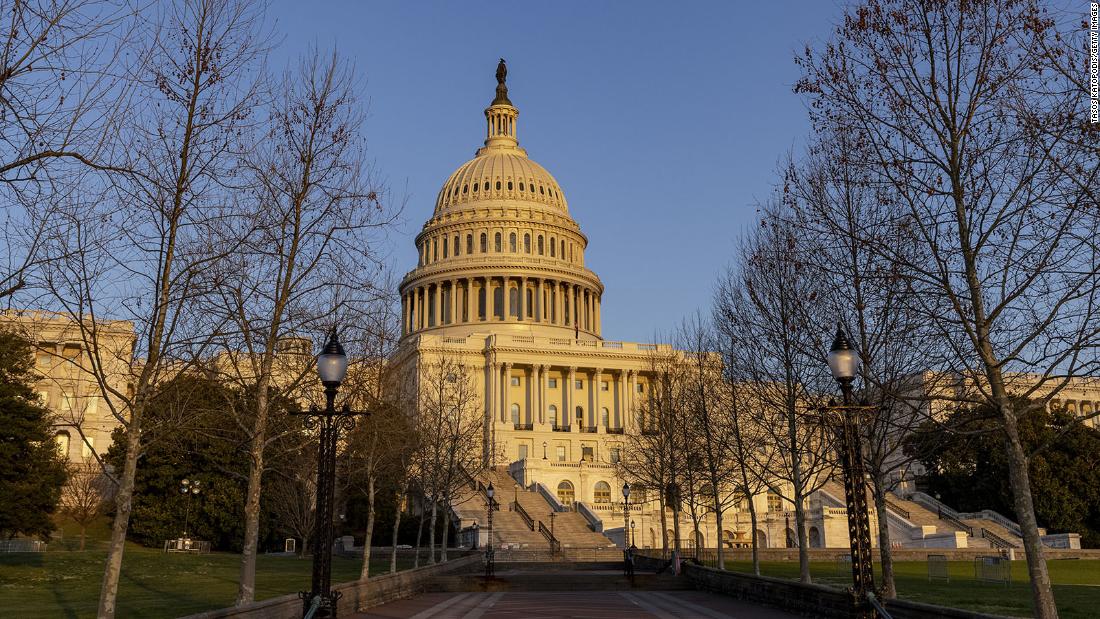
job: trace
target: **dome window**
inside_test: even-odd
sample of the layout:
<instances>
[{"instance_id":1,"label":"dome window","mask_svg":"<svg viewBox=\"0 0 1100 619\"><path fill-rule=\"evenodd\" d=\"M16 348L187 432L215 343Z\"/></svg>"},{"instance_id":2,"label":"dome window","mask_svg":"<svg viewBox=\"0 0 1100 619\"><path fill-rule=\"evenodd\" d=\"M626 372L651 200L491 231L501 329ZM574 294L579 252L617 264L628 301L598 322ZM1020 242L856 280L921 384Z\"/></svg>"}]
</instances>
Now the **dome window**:
<instances>
[{"instance_id":1,"label":"dome window","mask_svg":"<svg viewBox=\"0 0 1100 619\"><path fill-rule=\"evenodd\" d=\"M521 192L525 190L525 186L523 182L520 182L519 185L519 189Z\"/></svg>"},{"instance_id":2,"label":"dome window","mask_svg":"<svg viewBox=\"0 0 1100 619\"><path fill-rule=\"evenodd\" d=\"M465 185L464 184L462 193L464 194L468 193L468 185Z\"/></svg>"},{"instance_id":3,"label":"dome window","mask_svg":"<svg viewBox=\"0 0 1100 619\"><path fill-rule=\"evenodd\" d=\"M476 181L473 185L473 191L476 192L478 191L479 187L479 183L476 183Z\"/></svg>"},{"instance_id":4,"label":"dome window","mask_svg":"<svg viewBox=\"0 0 1100 619\"><path fill-rule=\"evenodd\" d=\"M497 232L494 239L495 243L495 251L499 253L502 251L502 236L500 232Z\"/></svg>"},{"instance_id":5,"label":"dome window","mask_svg":"<svg viewBox=\"0 0 1100 619\"><path fill-rule=\"evenodd\" d=\"M496 183L495 187L497 191L501 190L501 182L498 180Z\"/></svg>"},{"instance_id":6,"label":"dome window","mask_svg":"<svg viewBox=\"0 0 1100 619\"><path fill-rule=\"evenodd\" d=\"M481 233L480 238L480 253L487 253L487 233Z\"/></svg>"},{"instance_id":7,"label":"dome window","mask_svg":"<svg viewBox=\"0 0 1100 619\"><path fill-rule=\"evenodd\" d=\"M554 237L550 237L549 241L550 257L556 257L556 240Z\"/></svg>"},{"instance_id":8,"label":"dome window","mask_svg":"<svg viewBox=\"0 0 1100 619\"><path fill-rule=\"evenodd\" d=\"M530 234L524 234L524 249L525 253L530 254L531 252L531 239Z\"/></svg>"},{"instance_id":9,"label":"dome window","mask_svg":"<svg viewBox=\"0 0 1100 619\"><path fill-rule=\"evenodd\" d=\"M545 194L544 187L540 186L539 189L540 194Z\"/></svg>"},{"instance_id":10,"label":"dome window","mask_svg":"<svg viewBox=\"0 0 1100 619\"><path fill-rule=\"evenodd\" d=\"M510 191L513 190L513 183L512 181L508 181L507 185L507 189Z\"/></svg>"},{"instance_id":11,"label":"dome window","mask_svg":"<svg viewBox=\"0 0 1100 619\"><path fill-rule=\"evenodd\" d=\"M537 243L538 255L544 255L544 237L540 234L537 239Z\"/></svg>"},{"instance_id":12,"label":"dome window","mask_svg":"<svg viewBox=\"0 0 1100 619\"><path fill-rule=\"evenodd\" d=\"M466 251L467 255L468 255L473 253L473 238L472 234L467 234L466 239L467 248ZM484 244L484 239L483 242Z\"/></svg>"},{"instance_id":13,"label":"dome window","mask_svg":"<svg viewBox=\"0 0 1100 619\"><path fill-rule=\"evenodd\" d=\"M509 247L511 253L517 253L517 238L515 232L510 233L509 240Z\"/></svg>"},{"instance_id":14,"label":"dome window","mask_svg":"<svg viewBox=\"0 0 1100 619\"><path fill-rule=\"evenodd\" d=\"M490 183L487 181L484 182L483 190L485 191L489 191L490 189Z\"/></svg>"}]
</instances>

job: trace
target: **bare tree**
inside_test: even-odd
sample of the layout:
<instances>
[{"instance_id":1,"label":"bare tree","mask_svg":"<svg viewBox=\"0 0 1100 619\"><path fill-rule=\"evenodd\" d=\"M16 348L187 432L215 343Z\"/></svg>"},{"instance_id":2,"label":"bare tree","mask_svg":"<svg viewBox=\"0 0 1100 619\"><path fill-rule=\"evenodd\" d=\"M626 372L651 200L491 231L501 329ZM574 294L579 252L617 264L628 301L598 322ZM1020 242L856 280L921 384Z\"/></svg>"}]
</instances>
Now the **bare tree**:
<instances>
[{"instance_id":1,"label":"bare tree","mask_svg":"<svg viewBox=\"0 0 1100 619\"><path fill-rule=\"evenodd\" d=\"M716 307L725 324L719 327L730 341L731 364L743 369L746 378L744 394L755 417L752 424L761 430L764 440L763 456L742 451L742 455L753 455L764 461L753 467L772 491L793 503L799 551L801 581L810 582L805 510L807 498L827 481L831 467L830 442L821 425L807 414L827 385L821 382L822 361L821 320L814 313L823 301L823 293L807 267L798 236L784 225L780 212L784 205L772 202L763 209L760 226L743 239L740 250L740 269L730 269L720 282Z\"/></svg>"},{"instance_id":2,"label":"bare tree","mask_svg":"<svg viewBox=\"0 0 1100 619\"><path fill-rule=\"evenodd\" d=\"M280 524L301 542L297 546L297 555L303 557L307 547L314 539L313 535L316 525L316 508L317 482L315 472L316 457L314 441L309 441L302 449L289 455L288 462L272 471L273 479L268 485L266 497ZM309 548L312 553L320 552L318 548Z\"/></svg>"},{"instance_id":3,"label":"bare tree","mask_svg":"<svg viewBox=\"0 0 1100 619\"><path fill-rule=\"evenodd\" d=\"M89 465L70 464L67 483L61 495L60 510L62 514L80 526L80 537L79 550L84 551L87 526L106 513L111 491L111 484L97 464L93 463Z\"/></svg>"},{"instance_id":4,"label":"bare tree","mask_svg":"<svg viewBox=\"0 0 1100 619\"><path fill-rule=\"evenodd\" d=\"M94 0L62 0L57 2L6 0L0 2L0 15L4 16L0 31L0 191L8 199L3 226L5 245L4 265L0 275L0 299L6 299L25 287L47 258L44 245L57 229L50 212L64 194L78 190L74 178L87 171L130 172L126 160L115 152L115 136L127 106L131 82L127 79L135 55L128 55L137 21L136 9L126 1Z\"/></svg>"},{"instance_id":5,"label":"bare tree","mask_svg":"<svg viewBox=\"0 0 1100 619\"><path fill-rule=\"evenodd\" d=\"M903 265L921 312L951 351L938 360L941 368L961 375L975 401L997 411L1004 435L1015 510L1022 531L1036 616L1045 619L1057 616L1030 489L1027 454L1019 437L1018 420L1030 412L1022 400L1041 407L1074 377L1094 374L1100 361L1094 353L1100 329L1096 194L1098 176L1097 131L1086 131L1087 100L1062 66L1084 66L1084 48L1061 43L1081 36L1050 17L1034 0L964 3L909 3L898 0L871 0L850 11L822 54L808 49L799 60L805 74L796 89L809 95L815 126L844 127L872 154L868 164L887 189L879 197L895 204L904 215L895 222L919 240L922 260L915 263L888 241L871 244L877 252ZM1076 61L1051 58L1054 49L1065 49Z\"/></svg>"},{"instance_id":6,"label":"bare tree","mask_svg":"<svg viewBox=\"0 0 1100 619\"><path fill-rule=\"evenodd\" d=\"M246 523L236 604L253 602L255 595L255 571L265 450L277 437L269 433L272 398L296 395L312 368L307 345L297 335L322 332L339 315L347 322L355 322L362 313L377 311L379 292L376 235L393 217L382 205L381 194L363 160L362 111L356 97L355 72L334 54L323 55L313 51L306 55L297 68L286 72L248 155L242 159L244 188L237 207L250 213L228 226L219 241L230 258L221 262L210 286L217 291L210 310L227 326L220 341L225 361L216 365L224 379L254 395L255 409L244 411L238 422L248 439L250 463L244 515Z\"/></svg>"},{"instance_id":7,"label":"bare tree","mask_svg":"<svg viewBox=\"0 0 1100 619\"><path fill-rule=\"evenodd\" d=\"M113 618L142 438L144 413L161 385L190 370L193 360L203 355L216 328L199 309L199 299L209 291L202 286L204 273L225 254L210 246L211 231L223 222L224 182L232 176L239 133L246 129L254 94L246 75L263 47L252 5L211 0L165 4L144 35L143 63L137 75L141 104L129 112L119 137L133 175L125 175L108 187L88 186L87 196L68 204L58 215L63 225L50 247L56 257L42 280L55 305L74 319L88 355L82 369L92 376L111 414L126 430L125 457L116 478L115 516L101 590L98 617ZM137 339L134 352L109 347L101 338L102 317L125 318L133 324ZM121 369L129 374L120 382L114 373Z\"/></svg>"}]
</instances>

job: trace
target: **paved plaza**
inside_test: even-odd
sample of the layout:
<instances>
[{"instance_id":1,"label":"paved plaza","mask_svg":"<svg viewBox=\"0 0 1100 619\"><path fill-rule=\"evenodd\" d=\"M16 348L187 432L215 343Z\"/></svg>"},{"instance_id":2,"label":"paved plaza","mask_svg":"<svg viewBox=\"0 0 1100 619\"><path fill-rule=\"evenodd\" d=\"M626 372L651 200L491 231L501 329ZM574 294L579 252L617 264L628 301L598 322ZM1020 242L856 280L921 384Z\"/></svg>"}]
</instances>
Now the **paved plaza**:
<instances>
[{"instance_id":1,"label":"paved plaza","mask_svg":"<svg viewBox=\"0 0 1100 619\"><path fill-rule=\"evenodd\" d=\"M543 619L559 618L608 619L623 617L636 619L787 619L796 615L714 594L695 591L585 591L577 592L430 593L376 607L355 616L360 619L402 618L407 619Z\"/></svg>"}]
</instances>

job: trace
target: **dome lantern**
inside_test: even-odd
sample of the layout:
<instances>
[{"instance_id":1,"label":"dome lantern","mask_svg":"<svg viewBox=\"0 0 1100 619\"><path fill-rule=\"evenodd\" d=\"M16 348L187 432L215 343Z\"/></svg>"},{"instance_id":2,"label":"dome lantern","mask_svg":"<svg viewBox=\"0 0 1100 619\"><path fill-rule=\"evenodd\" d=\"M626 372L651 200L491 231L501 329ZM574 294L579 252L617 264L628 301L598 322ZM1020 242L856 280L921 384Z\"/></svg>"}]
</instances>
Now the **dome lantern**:
<instances>
[{"instance_id":1,"label":"dome lantern","mask_svg":"<svg viewBox=\"0 0 1100 619\"><path fill-rule=\"evenodd\" d=\"M485 141L485 149L518 149L518 142L516 135L516 121L518 117L518 111L509 100L506 83L507 71L505 60L501 58L498 64L496 75L497 82L496 95L489 108L484 111L487 121L487 137Z\"/></svg>"}]
</instances>

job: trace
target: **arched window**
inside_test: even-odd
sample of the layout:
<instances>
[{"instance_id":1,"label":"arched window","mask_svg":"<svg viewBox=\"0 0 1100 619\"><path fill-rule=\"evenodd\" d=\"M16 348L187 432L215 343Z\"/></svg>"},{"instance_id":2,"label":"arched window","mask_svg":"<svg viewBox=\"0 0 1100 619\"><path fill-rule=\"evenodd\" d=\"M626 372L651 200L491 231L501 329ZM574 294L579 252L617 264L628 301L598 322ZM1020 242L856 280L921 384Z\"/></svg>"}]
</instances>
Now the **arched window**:
<instances>
[{"instance_id":1,"label":"arched window","mask_svg":"<svg viewBox=\"0 0 1100 619\"><path fill-rule=\"evenodd\" d=\"M537 239L537 247L538 255L544 255L544 237L540 234Z\"/></svg>"},{"instance_id":2,"label":"arched window","mask_svg":"<svg viewBox=\"0 0 1100 619\"><path fill-rule=\"evenodd\" d=\"M558 427L558 409L556 405L549 405L549 412L550 422L553 427Z\"/></svg>"},{"instance_id":3,"label":"arched window","mask_svg":"<svg viewBox=\"0 0 1100 619\"><path fill-rule=\"evenodd\" d=\"M531 251L531 239L530 234L524 234L524 252L530 255Z\"/></svg>"},{"instance_id":4,"label":"arched window","mask_svg":"<svg viewBox=\"0 0 1100 619\"><path fill-rule=\"evenodd\" d=\"M574 503L575 493L573 484L569 480L564 480L558 484L557 491L557 497L560 503L567 507L572 505Z\"/></svg>"},{"instance_id":5,"label":"arched window","mask_svg":"<svg viewBox=\"0 0 1100 619\"><path fill-rule=\"evenodd\" d=\"M502 252L502 236L500 232L496 232L494 238L495 252Z\"/></svg>"},{"instance_id":6,"label":"arched window","mask_svg":"<svg viewBox=\"0 0 1100 619\"><path fill-rule=\"evenodd\" d=\"M608 428L610 419L609 413L609 409L604 406L601 410L601 417L600 422L603 427Z\"/></svg>"},{"instance_id":7,"label":"arched window","mask_svg":"<svg viewBox=\"0 0 1100 619\"><path fill-rule=\"evenodd\" d=\"M448 258L448 252L449 240L446 236L443 239L443 257L444 259Z\"/></svg>"},{"instance_id":8,"label":"arched window","mask_svg":"<svg viewBox=\"0 0 1100 619\"><path fill-rule=\"evenodd\" d=\"M540 194L545 194L544 187L542 186L540 186L539 189Z\"/></svg>"},{"instance_id":9,"label":"arched window","mask_svg":"<svg viewBox=\"0 0 1100 619\"><path fill-rule=\"evenodd\" d=\"M432 261L434 262L438 260L438 240L433 239L432 246Z\"/></svg>"},{"instance_id":10,"label":"arched window","mask_svg":"<svg viewBox=\"0 0 1100 619\"><path fill-rule=\"evenodd\" d=\"M479 188L479 183L476 183L476 181L473 185L473 190L474 192L478 192Z\"/></svg>"},{"instance_id":11,"label":"arched window","mask_svg":"<svg viewBox=\"0 0 1100 619\"><path fill-rule=\"evenodd\" d=\"M513 403L510 408L512 423L518 425L520 422L520 408L519 404Z\"/></svg>"},{"instance_id":12,"label":"arched window","mask_svg":"<svg viewBox=\"0 0 1100 619\"><path fill-rule=\"evenodd\" d=\"M507 188L509 191L513 190L513 183L512 181L508 181L507 184Z\"/></svg>"},{"instance_id":13,"label":"arched window","mask_svg":"<svg viewBox=\"0 0 1100 619\"><path fill-rule=\"evenodd\" d=\"M483 187L484 191L489 191L490 187L490 183L487 181L485 181Z\"/></svg>"},{"instance_id":14,"label":"arched window","mask_svg":"<svg viewBox=\"0 0 1100 619\"><path fill-rule=\"evenodd\" d=\"M495 187L497 191L501 190L501 183L498 179L498 181L496 181Z\"/></svg>"},{"instance_id":15,"label":"arched window","mask_svg":"<svg viewBox=\"0 0 1100 619\"><path fill-rule=\"evenodd\" d=\"M468 193L468 185L464 185L463 188L462 193L464 194Z\"/></svg>"},{"instance_id":16,"label":"arched window","mask_svg":"<svg viewBox=\"0 0 1100 619\"><path fill-rule=\"evenodd\" d=\"M515 232L509 234L509 251L513 253L517 252L517 238Z\"/></svg>"},{"instance_id":17,"label":"arched window","mask_svg":"<svg viewBox=\"0 0 1100 619\"><path fill-rule=\"evenodd\" d=\"M556 240L554 237L550 237L549 241L550 257L556 257Z\"/></svg>"},{"instance_id":18,"label":"arched window","mask_svg":"<svg viewBox=\"0 0 1100 619\"><path fill-rule=\"evenodd\" d=\"M70 434L66 431L60 431L55 434L54 440L59 454L64 458L68 458L70 443Z\"/></svg>"},{"instance_id":19,"label":"arched window","mask_svg":"<svg viewBox=\"0 0 1100 619\"><path fill-rule=\"evenodd\" d=\"M594 503L611 503L611 490L610 486L607 482L602 481L595 483L594 490Z\"/></svg>"},{"instance_id":20,"label":"arched window","mask_svg":"<svg viewBox=\"0 0 1100 619\"><path fill-rule=\"evenodd\" d=\"M472 234L467 234L466 239L466 244L467 246L466 251L467 255L472 254L473 252L473 238Z\"/></svg>"},{"instance_id":21,"label":"arched window","mask_svg":"<svg viewBox=\"0 0 1100 619\"><path fill-rule=\"evenodd\" d=\"M503 311L503 299L504 291L502 287L497 287L494 291L493 298L493 315L495 318L502 319L504 318Z\"/></svg>"},{"instance_id":22,"label":"arched window","mask_svg":"<svg viewBox=\"0 0 1100 619\"><path fill-rule=\"evenodd\" d=\"M481 233L480 238L480 253L487 253L487 237L486 233Z\"/></svg>"},{"instance_id":23,"label":"arched window","mask_svg":"<svg viewBox=\"0 0 1100 619\"><path fill-rule=\"evenodd\" d=\"M560 244L560 257L564 260L566 256L565 246L565 242L563 239Z\"/></svg>"},{"instance_id":24,"label":"arched window","mask_svg":"<svg viewBox=\"0 0 1100 619\"><path fill-rule=\"evenodd\" d=\"M487 313L487 309L486 305L487 301L486 296L486 290L484 287L480 287L478 291L478 320L486 320Z\"/></svg>"}]
</instances>

